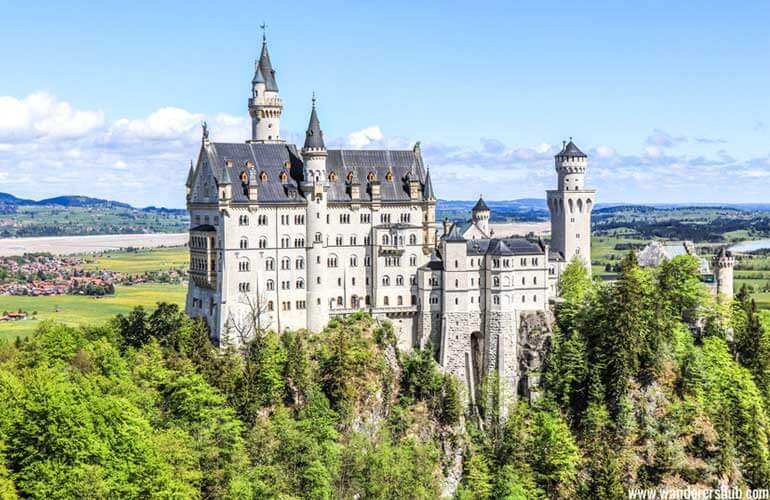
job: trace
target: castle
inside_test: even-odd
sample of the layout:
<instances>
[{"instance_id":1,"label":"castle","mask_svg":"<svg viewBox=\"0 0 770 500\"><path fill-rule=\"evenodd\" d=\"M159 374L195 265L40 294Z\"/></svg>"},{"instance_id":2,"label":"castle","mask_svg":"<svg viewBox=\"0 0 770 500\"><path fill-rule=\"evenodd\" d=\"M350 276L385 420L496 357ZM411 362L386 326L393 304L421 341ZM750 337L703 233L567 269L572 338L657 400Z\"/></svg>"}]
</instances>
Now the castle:
<instances>
[{"instance_id":1,"label":"castle","mask_svg":"<svg viewBox=\"0 0 770 500\"><path fill-rule=\"evenodd\" d=\"M465 382L471 400L482 377L495 372L508 391L522 384L520 330L535 315L545 316L556 293L557 278L571 258L581 259L590 271L591 239L591 214L596 192L585 188L587 157L570 139L555 157L558 186L546 194L551 217L552 245L513 237L497 237L490 226L490 208L480 198L468 223L436 222L436 195L418 143L410 150L345 150L326 147L314 98L302 149L284 141L279 130L283 106L265 38L255 69L248 106L251 123L251 139L243 143L214 143L205 124L197 164L191 164L186 184L190 219L190 281L185 309L190 316L205 318L215 344L239 344L263 329L321 331L330 319L362 310L393 323L401 350L432 345L443 368Z\"/></svg>"}]
</instances>

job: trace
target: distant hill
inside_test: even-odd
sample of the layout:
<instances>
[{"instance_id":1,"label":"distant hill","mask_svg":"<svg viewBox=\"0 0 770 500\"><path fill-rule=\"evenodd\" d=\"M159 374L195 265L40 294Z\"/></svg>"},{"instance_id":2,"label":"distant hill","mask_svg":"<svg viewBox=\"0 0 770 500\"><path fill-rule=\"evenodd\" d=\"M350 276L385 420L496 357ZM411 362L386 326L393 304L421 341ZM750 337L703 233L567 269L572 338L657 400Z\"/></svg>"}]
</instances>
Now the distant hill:
<instances>
[{"instance_id":1,"label":"distant hill","mask_svg":"<svg viewBox=\"0 0 770 500\"><path fill-rule=\"evenodd\" d=\"M0 206L10 207L17 206L37 206L44 207L53 206L87 208L117 208L135 210L140 210L144 212L178 215L182 215L186 213L186 209L177 209L151 206L143 208L137 208L125 203L116 201L77 195L61 196L43 199L38 201L20 198L8 193L0 193Z\"/></svg>"}]
</instances>

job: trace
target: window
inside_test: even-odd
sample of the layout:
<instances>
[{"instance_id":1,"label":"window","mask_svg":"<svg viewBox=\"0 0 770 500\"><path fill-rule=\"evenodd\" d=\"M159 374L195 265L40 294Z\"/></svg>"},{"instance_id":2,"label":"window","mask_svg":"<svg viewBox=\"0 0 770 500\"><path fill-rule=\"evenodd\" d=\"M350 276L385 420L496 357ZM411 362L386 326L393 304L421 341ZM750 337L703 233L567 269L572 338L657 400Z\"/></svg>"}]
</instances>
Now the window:
<instances>
[{"instance_id":1,"label":"window","mask_svg":"<svg viewBox=\"0 0 770 500\"><path fill-rule=\"evenodd\" d=\"M244 226L248 225L248 216L246 215L240 215L239 218L239 225Z\"/></svg>"},{"instance_id":2,"label":"window","mask_svg":"<svg viewBox=\"0 0 770 500\"><path fill-rule=\"evenodd\" d=\"M314 241L317 243L321 243L322 241L322 233L318 232L314 234L316 235L315 236Z\"/></svg>"},{"instance_id":3,"label":"window","mask_svg":"<svg viewBox=\"0 0 770 500\"><path fill-rule=\"evenodd\" d=\"M455 288L459 288L459 280L457 279L455 279Z\"/></svg>"},{"instance_id":4,"label":"window","mask_svg":"<svg viewBox=\"0 0 770 500\"><path fill-rule=\"evenodd\" d=\"M371 267L371 257L369 256L365 256L364 261L365 268L366 267Z\"/></svg>"},{"instance_id":5,"label":"window","mask_svg":"<svg viewBox=\"0 0 770 500\"><path fill-rule=\"evenodd\" d=\"M294 218L294 223L297 225L301 225L305 223L305 216L303 215L295 215Z\"/></svg>"},{"instance_id":6,"label":"window","mask_svg":"<svg viewBox=\"0 0 770 500\"><path fill-rule=\"evenodd\" d=\"M329 181L331 182L335 182L337 178L337 177L336 173L332 171L329 175Z\"/></svg>"},{"instance_id":7,"label":"window","mask_svg":"<svg viewBox=\"0 0 770 500\"><path fill-rule=\"evenodd\" d=\"M415 295L411 295L411 305L417 305L417 296Z\"/></svg>"},{"instance_id":8,"label":"window","mask_svg":"<svg viewBox=\"0 0 770 500\"><path fill-rule=\"evenodd\" d=\"M357 267L357 257L355 256L351 256L350 259L350 267Z\"/></svg>"},{"instance_id":9,"label":"window","mask_svg":"<svg viewBox=\"0 0 770 500\"><path fill-rule=\"evenodd\" d=\"M376 178L374 172L370 172L367 176L367 181L369 182L373 182Z\"/></svg>"},{"instance_id":10,"label":"window","mask_svg":"<svg viewBox=\"0 0 770 500\"><path fill-rule=\"evenodd\" d=\"M536 285L537 283L537 277L535 277L537 276L533 277L533 284Z\"/></svg>"},{"instance_id":11,"label":"window","mask_svg":"<svg viewBox=\"0 0 770 500\"><path fill-rule=\"evenodd\" d=\"M288 181L288 176L286 172L281 172L280 176L280 180L282 184L286 184Z\"/></svg>"},{"instance_id":12,"label":"window","mask_svg":"<svg viewBox=\"0 0 770 500\"><path fill-rule=\"evenodd\" d=\"M272 280L267 280L266 285L266 290L271 291L273 291L275 287L274 286L274 281Z\"/></svg>"},{"instance_id":13,"label":"window","mask_svg":"<svg viewBox=\"0 0 770 500\"><path fill-rule=\"evenodd\" d=\"M499 287L500 285L500 278L496 276L494 277L493 278L493 286L495 287Z\"/></svg>"},{"instance_id":14,"label":"window","mask_svg":"<svg viewBox=\"0 0 770 500\"><path fill-rule=\"evenodd\" d=\"M241 259L238 263L238 268L240 272L248 272L250 267L250 262L246 259Z\"/></svg>"},{"instance_id":15,"label":"window","mask_svg":"<svg viewBox=\"0 0 770 500\"><path fill-rule=\"evenodd\" d=\"M305 288L304 284L305 285L304 281L302 278L298 278L296 281L295 286L298 289L303 289Z\"/></svg>"},{"instance_id":16,"label":"window","mask_svg":"<svg viewBox=\"0 0 770 500\"><path fill-rule=\"evenodd\" d=\"M454 263L455 268L459 268L459 261L457 260L455 260Z\"/></svg>"},{"instance_id":17,"label":"window","mask_svg":"<svg viewBox=\"0 0 770 500\"><path fill-rule=\"evenodd\" d=\"M274 310L274 305L273 301L268 301L267 304L267 310L271 312Z\"/></svg>"},{"instance_id":18,"label":"window","mask_svg":"<svg viewBox=\"0 0 770 500\"><path fill-rule=\"evenodd\" d=\"M386 275L387 276L383 276L382 281L383 286L389 286L390 284L390 277Z\"/></svg>"},{"instance_id":19,"label":"window","mask_svg":"<svg viewBox=\"0 0 770 500\"><path fill-rule=\"evenodd\" d=\"M337 235L335 240L337 246L342 246L343 244L343 239L342 235Z\"/></svg>"},{"instance_id":20,"label":"window","mask_svg":"<svg viewBox=\"0 0 770 500\"><path fill-rule=\"evenodd\" d=\"M416 255L410 255L410 261L409 259L410 266L416 266L417 264L417 259Z\"/></svg>"},{"instance_id":21,"label":"window","mask_svg":"<svg viewBox=\"0 0 770 500\"><path fill-rule=\"evenodd\" d=\"M291 261L289 257L283 257L281 261L281 269L283 270L287 270L291 269Z\"/></svg>"},{"instance_id":22,"label":"window","mask_svg":"<svg viewBox=\"0 0 770 500\"><path fill-rule=\"evenodd\" d=\"M388 182L392 182L393 178L392 172L388 171L386 174L386 181Z\"/></svg>"},{"instance_id":23,"label":"window","mask_svg":"<svg viewBox=\"0 0 770 500\"><path fill-rule=\"evenodd\" d=\"M260 249L268 248L267 247L267 238L264 237L260 237L258 245Z\"/></svg>"},{"instance_id":24,"label":"window","mask_svg":"<svg viewBox=\"0 0 770 500\"><path fill-rule=\"evenodd\" d=\"M397 304L398 306L402 306L403 304L403 297L399 295L398 297L397 295Z\"/></svg>"},{"instance_id":25,"label":"window","mask_svg":"<svg viewBox=\"0 0 770 500\"><path fill-rule=\"evenodd\" d=\"M332 255L327 258L327 266L331 268L336 268L337 266L337 257L336 255Z\"/></svg>"},{"instance_id":26,"label":"window","mask_svg":"<svg viewBox=\"0 0 770 500\"><path fill-rule=\"evenodd\" d=\"M241 249L247 249L248 247L248 240L246 237L242 237L240 240L239 247Z\"/></svg>"},{"instance_id":27,"label":"window","mask_svg":"<svg viewBox=\"0 0 770 500\"><path fill-rule=\"evenodd\" d=\"M390 241L390 239L389 235L385 234L383 235L382 236L382 245L389 245Z\"/></svg>"},{"instance_id":28,"label":"window","mask_svg":"<svg viewBox=\"0 0 770 500\"><path fill-rule=\"evenodd\" d=\"M287 311L291 310L291 302L289 301L285 301L283 302L282 303L282 310Z\"/></svg>"},{"instance_id":29,"label":"window","mask_svg":"<svg viewBox=\"0 0 770 500\"><path fill-rule=\"evenodd\" d=\"M366 213L362 213L361 215L360 213L360 222L363 223L370 223L371 221L371 214Z\"/></svg>"},{"instance_id":30,"label":"window","mask_svg":"<svg viewBox=\"0 0 770 500\"><path fill-rule=\"evenodd\" d=\"M300 237L296 237L294 241L294 247L297 248L302 248L305 246L305 242L304 237L298 236Z\"/></svg>"},{"instance_id":31,"label":"window","mask_svg":"<svg viewBox=\"0 0 770 500\"><path fill-rule=\"evenodd\" d=\"M339 306L343 306L344 303L343 298L342 296L338 296L337 299L337 305Z\"/></svg>"},{"instance_id":32,"label":"window","mask_svg":"<svg viewBox=\"0 0 770 500\"><path fill-rule=\"evenodd\" d=\"M295 262L295 268L299 270L304 269L305 265L304 264L304 258L300 257L298 257Z\"/></svg>"},{"instance_id":33,"label":"window","mask_svg":"<svg viewBox=\"0 0 770 500\"><path fill-rule=\"evenodd\" d=\"M288 248L290 245L290 240L289 236L285 235L281 237L281 248Z\"/></svg>"},{"instance_id":34,"label":"window","mask_svg":"<svg viewBox=\"0 0 770 500\"><path fill-rule=\"evenodd\" d=\"M499 305L500 303L500 297L496 295L493 298L493 302L495 305Z\"/></svg>"},{"instance_id":35,"label":"window","mask_svg":"<svg viewBox=\"0 0 770 500\"><path fill-rule=\"evenodd\" d=\"M350 244L351 246L355 246L357 242L357 239L355 235L351 235L350 238Z\"/></svg>"},{"instance_id":36,"label":"window","mask_svg":"<svg viewBox=\"0 0 770 500\"><path fill-rule=\"evenodd\" d=\"M272 258L268 258L265 262L265 270L270 271L274 270L274 261Z\"/></svg>"},{"instance_id":37,"label":"window","mask_svg":"<svg viewBox=\"0 0 770 500\"><path fill-rule=\"evenodd\" d=\"M388 296L384 296L383 301L384 306L389 306L389 298Z\"/></svg>"},{"instance_id":38,"label":"window","mask_svg":"<svg viewBox=\"0 0 770 500\"><path fill-rule=\"evenodd\" d=\"M297 302L296 300L296 309L301 310L307 309L306 308L306 301L302 300L298 300Z\"/></svg>"},{"instance_id":39,"label":"window","mask_svg":"<svg viewBox=\"0 0 770 500\"><path fill-rule=\"evenodd\" d=\"M282 281L281 284L281 289L284 290L289 290L290 288L290 281Z\"/></svg>"},{"instance_id":40,"label":"window","mask_svg":"<svg viewBox=\"0 0 770 500\"><path fill-rule=\"evenodd\" d=\"M412 285L416 285L417 283L417 278L414 274L410 276L410 284Z\"/></svg>"},{"instance_id":41,"label":"window","mask_svg":"<svg viewBox=\"0 0 770 500\"><path fill-rule=\"evenodd\" d=\"M522 285L526 285L526 278L524 277L522 277L521 283Z\"/></svg>"},{"instance_id":42,"label":"window","mask_svg":"<svg viewBox=\"0 0 770 500\"><path fill-rule=\"evenodd\" d=\"M365 235L364 238L364 244L365 246L369 246L371 243L371 239L370 235Z\"/></svg>"},{"instance_id":43,"label":"window","mask_svg":"<svg viewBox=\"0 0 770 500\"><path fill-rule=\"evenodd\" d=\"M258 218L258 225L262 225L263 226L268 224L268 216L266 215L259 215Z\"/></svg>"},{"instance_id":44,"label":"window","mask_svg":"<svg viewBox=\"0 0 770 500\"><path fill-rule=\"evenodd\" d=\"M436 295L431 295L429 299L429 303L432 305L437 305L439 302L439 297Z\"/></svg>"},{"instance_id":45,"label":"window","mask_svg":"<svg viewBox=\"0 0 770 500\"><path fill-rule=\"evenodd\" d=\"M402 275L398 275L396 278L396 285L399 286L403 286L404 282L404 279Z\"/></svg>"},{"instance_id":46,"label":"window","mask_svg":"<svg viewBox=\"0 0 770 500\"><path fill-rule=\"evenodd\" d=\"M339 219L340 219L340 223L345 224L349 224L350 222L350 214L340 214Z\"/></svg>"},{"instance_id":47,"label":"window","mask_svg":"<svg viewBox=\"0 0 770 500\"><path fill-rule=\"evenodd\" d=\"M282 214L281 217L281 224L284 225L288 225L289 223L289 215L287 214Z\"/></svg>"},{"instance_id":48,"label":"window","mask_svg":"<svg viewBox=\"0 0 770 500\"><path fill-rule=\"evenodd\" d=\"M265 183L267 182L268 178L267 174L264 171L260 173L260 182L264 184Z\"/></svg>"},{"instance_id":49,"label":"window","mask_svg":"<svg viewBox=\"0 0 770 500\"><path fill-rule=\"evenodd\" d=\"M380 214L380 222L383 223L390 223L391 221L391 214L383 213L384 214Z\"/></svg>"},{"instance_id":50,"label":"window","mask_svg":"<svg viewBox=\"0 0 770 500\"><path fill-rule=\"evenodd\" d=\"M250 290L250 283L246 282L240 282L238 286L239 291L243 293L251 291Z\"/></svg>"},{"instance_id":51,"label":"window","mask_svg":"<svg viewBox=\"0 0 770 500\"><path fill-rule=\"evenodd\" d=\"M351 183L353 180L353 172L351 171L347 173L346 177L346 181L349 183Z\"/></svg>"},{"instance_id":52,"label":"window","mask_svg":"<svg viewBox=\"0 0 770 500\"><path fill-rule=\"evenodd\" d=\"M409 237L409 244L412 245L416 245L417 243L417 238L415 234L411 234Z\"/></svg>"}]
</instances>

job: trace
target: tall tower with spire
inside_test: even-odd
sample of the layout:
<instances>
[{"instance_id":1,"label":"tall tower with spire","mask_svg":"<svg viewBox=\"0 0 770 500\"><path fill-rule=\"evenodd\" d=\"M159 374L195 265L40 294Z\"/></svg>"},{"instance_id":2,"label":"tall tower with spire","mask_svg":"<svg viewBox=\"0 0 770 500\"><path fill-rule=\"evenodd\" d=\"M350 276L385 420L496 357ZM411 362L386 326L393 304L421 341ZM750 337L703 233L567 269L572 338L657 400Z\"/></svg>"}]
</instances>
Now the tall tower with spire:
<instances>
[{"instance_id":1,"label":"tall tower with spire","mask_svg":"<svg viewBox=\"0 0 770 500\"><path fill-rule=\"evenodd\" d=\"M567 263L574 258L582 260L590 273L591 267L591 212L595 202L595 190L585 189L585 177L587 166L587 156L571 140L563 144L562 150L555 156L555 167L558 177L557 189L547 191L547 201L551 216L551 250L562 254Z\"/></svg>"},{"instance_id":2,"label":"tall tower with spire","mask_svg":"<svg viewBox=\"0 0 770 500\"><path fill-rule=\"evenodd\" d=\"M308 246L307 255L307 328L313 331L321 331L330 319L327 298L329 286L325 270L327 263L327 243L325 239L329 231L327 217L327 198L329 183L326 171L327 150L325 146L316 108L315 96L313 96L311 114L304 144L301 153L304 166L302 187L307 201L306 210L306 241Z\"/></svg>"},{"instance_id":3,"label":"tall tower with spire","mask_svg":"<svg viewBox=\"0 0 770 500\"><path fill-rule=\"evenodd\" d=\"M251 84L251 96L247 102L252 125L251 143L280 143L284 142L280 134L280 120L283 109L282 101L278 93L278 88L274 70L271 64L264 32L263 31L262 47L259 60L255 62L255 72Z\"/></svg>"}]
</instances>

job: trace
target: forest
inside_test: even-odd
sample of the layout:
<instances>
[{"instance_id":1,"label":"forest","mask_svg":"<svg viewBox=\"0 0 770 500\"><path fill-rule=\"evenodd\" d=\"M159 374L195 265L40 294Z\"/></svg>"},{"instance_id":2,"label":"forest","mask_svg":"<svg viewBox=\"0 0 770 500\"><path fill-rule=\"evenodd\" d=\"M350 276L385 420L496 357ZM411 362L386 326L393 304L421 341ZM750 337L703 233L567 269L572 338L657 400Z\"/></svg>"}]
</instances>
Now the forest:
<instances>
[{"instance_id":1,"label":"forest","mask_svg":"<svg viewBox=\"0 0 770 500\"><path fill-rule=\"evenodd\" d=\"M654 270L640 268L631 254L623 260L618 281L592 280L580 263L570 263L559 284L563 300L556 309L556 328L547 356L540 399L511 401L507 418L502 418L494 379L486 380L479 408L467 408L459 382L439 369L432 345L408 353L397 350L393 328L362 313L334 321L321 333L263 331L242 347L214 348L203 324L187 317L174 305L159 303L155 309L136 308L102 326L72 327L45 321L30 338L0 345L0 498L295 498L620 499L636 487L770 487L770 454L767 430L770 399L770 342L755 305L744 289L729 305L715 301L698 280L697 262L689 256L678 257Z\"/></svg>"}]
</instances>

